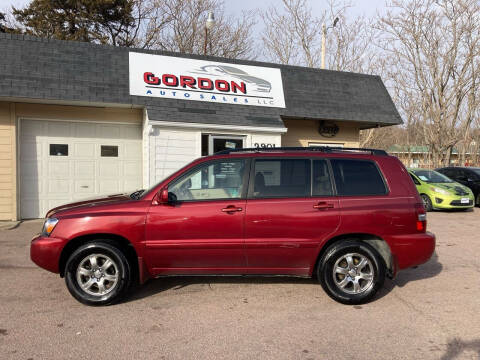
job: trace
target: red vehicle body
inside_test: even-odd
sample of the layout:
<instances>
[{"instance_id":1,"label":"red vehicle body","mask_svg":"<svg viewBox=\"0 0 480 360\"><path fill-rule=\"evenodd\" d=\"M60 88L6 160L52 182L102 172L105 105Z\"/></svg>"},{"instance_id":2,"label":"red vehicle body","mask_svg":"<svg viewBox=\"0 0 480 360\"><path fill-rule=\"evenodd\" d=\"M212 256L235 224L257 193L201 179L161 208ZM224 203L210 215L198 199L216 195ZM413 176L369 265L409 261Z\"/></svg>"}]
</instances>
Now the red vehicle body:
<instances>
[{"instance_id":1,"label":"red vehicle body","mask_svg":"<svg viewBox=\"0 0 480 360\"><path fill-rule=\"evenodd\" d=\"M172 175L136 199L123 195L65 205L48 211L47 218L57 218L58 222L49 236L39 235L31 242L31 259L42 268L64 275L66 262L74 250L83 243L96 239L109 239L116 242L138 271L138 278L141 284L148 278L169 275L211 275L218 274L241 275L289 275L307 277L313 276L320 257L334 243L352 239L365 242L375 249L384 261L387 275L393 277L400 270L422 264L429 260L435 248L435 236L426 231L425 213L421 200L407 171L396 157L365 152L331 151L279 151L239 152L215 155L198 159ZM364 196L321 196L256 199L249 198L186 202L178 204L169 203L162 192L173 181L202 163L220 159L251 159L267 159L283 158L324 159L356 159L373 161L382 174L388 191L385 195Z\"/></svg>"}]
</instances>

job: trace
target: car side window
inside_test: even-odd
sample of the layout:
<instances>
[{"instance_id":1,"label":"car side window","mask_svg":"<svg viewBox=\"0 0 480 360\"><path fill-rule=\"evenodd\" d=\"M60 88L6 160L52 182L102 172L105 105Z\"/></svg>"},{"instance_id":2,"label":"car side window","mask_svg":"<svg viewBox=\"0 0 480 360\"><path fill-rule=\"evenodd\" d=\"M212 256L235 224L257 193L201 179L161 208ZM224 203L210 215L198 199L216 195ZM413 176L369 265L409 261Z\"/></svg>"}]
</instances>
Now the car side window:
<instances>
[{"instance_id":1,"label":"car side window","mask_svg":"<svg viewBox=\"0 0 480 360\"><path fill-rule=\"evenodd\" d=\"M467 180L468 174L462 169L458 169L454 170L454 175L455 179L462 181Z\"/></svg>"},{"instance_id":2,"label":"car side window","mask_svg":"<svg viewBox=\"0 0 480 360\"><path fill-rule=\"evenodd\" d=\"M437 171L444 175L450 178L454 178L455 176L455 174L453 170L449 169L440 169Z\"/></svg>"},{"instance_id":3,"label":"car side window","mask_svg":"<svg viewBox=\"0 0 480 360\"><path fill-rule=\"evenodd\" d=\"M327 160L313 160L312 186L312 196L329 196L333 195L333 191L330 176L328 169Z\"/></svg>"},{"instance_id":4,"label":"car side window","mask_svg":"<svg viewBox=\"0 0 480 360\"><path fill-rule=\"evenodd\" d=\"M419 181L415 178L415 176L409 173L409 174L413 181L415 185L421 185Z\"/></svg>"},{"instance_id":5,"label":"car side window","mask_svg":"<svg viewBox=\"0 0 480 360\"><path fill-rule=\"evenodd\" d=\"M228 160L209 162L182 176L169 184L168 191L173 194L177 201L196 201L209 200L232 199L241 199L244 188L244 179L246 163L246 159L228 159Z\"/></svg>"},{"instance_id":6,"label":"car side window","mask_svg":"<svg viewBox=\"0 0 480 360\"><path fill-rule=\"evenodd\" d=\"M467 170L466 172L467 178L471 180L476 181L478 180L478 175L474 172L470 170Z\"/></svg>"},{"instance_id":7,"label":"car side window","mask_svg":"<svg viewBox=\"0 0 480 360\"><path fill-rule=\"evenodd\" d=\"M371 161L347 159L333 159L331 161L338 195L351 196L374 195L382 195L387 193L387 189L382 177L376 165Z\"/></svg>"},{"instance_id":8,"label":"car side window","mask_svg":"<svg viewBox=\"0 0 480 360\"><path fill-rule=\"evenodd\" d=\"M253 192L250 197L257 198L294 197L305 197L310 196L310 159L255 159L254 173L252 174L253 182Z\"/></svg>"}]
</instances>

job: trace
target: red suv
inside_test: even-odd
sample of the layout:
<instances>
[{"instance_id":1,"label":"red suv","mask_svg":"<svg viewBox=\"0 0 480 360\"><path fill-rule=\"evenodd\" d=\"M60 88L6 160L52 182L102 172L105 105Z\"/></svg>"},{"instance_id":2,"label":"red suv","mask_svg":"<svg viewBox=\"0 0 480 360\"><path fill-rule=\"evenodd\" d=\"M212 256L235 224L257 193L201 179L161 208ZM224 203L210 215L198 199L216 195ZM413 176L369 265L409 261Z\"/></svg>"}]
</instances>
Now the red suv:
<instances>
[{"instance_id":1,"label":"red suv","mask_svg":"<svg viewBox=\"0 0 480 360\"><path fill-rule=\"evenodd\" d=\"M105 305L119 300L136 281L142 283L150 277L185 275L280 275L304 277L316 276L328 295L341 303L357 304L369 301L383 285L385 276L394 277L399 270L425 263L431 256L435 247L435 236L426 231L426 213L416 189L407 171L398 159L380 150L322 148L245 149L229 150L196 160L148 190L61 206L49 211L41 234L33 239L31 245L31 258L37 265L65 277L68 289L77 300L90 305Z\"/></svg>"}]
</instances>

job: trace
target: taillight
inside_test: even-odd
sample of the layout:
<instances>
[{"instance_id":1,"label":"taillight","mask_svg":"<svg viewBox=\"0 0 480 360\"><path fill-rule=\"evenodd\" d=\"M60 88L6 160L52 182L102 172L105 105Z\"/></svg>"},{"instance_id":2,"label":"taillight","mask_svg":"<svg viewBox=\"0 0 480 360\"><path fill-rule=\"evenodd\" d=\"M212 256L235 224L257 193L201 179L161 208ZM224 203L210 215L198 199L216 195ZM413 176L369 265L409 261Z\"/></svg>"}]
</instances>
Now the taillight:
<instances>
[{"instance_id":1,"label":"taillight","mask_svg":"<svg viewBox=\"0 0 480 360\"><path fill-rule=\"evenodd\" d=\"M416 203L415 206L417 218L416 223L416 227L417 231L422 232L426 232L427 223L426 218L426 214L425 209L423 203Z\"/></svg>"}]
</instances>

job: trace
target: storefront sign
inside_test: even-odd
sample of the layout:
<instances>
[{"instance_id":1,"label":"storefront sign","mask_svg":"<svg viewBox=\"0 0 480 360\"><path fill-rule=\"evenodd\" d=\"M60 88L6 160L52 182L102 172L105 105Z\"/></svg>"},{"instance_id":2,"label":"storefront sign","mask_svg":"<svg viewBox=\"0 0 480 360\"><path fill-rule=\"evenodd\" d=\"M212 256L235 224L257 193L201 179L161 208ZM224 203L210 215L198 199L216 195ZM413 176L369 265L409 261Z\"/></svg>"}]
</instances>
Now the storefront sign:
<instances>
[{"instance_id":1,"label":"storefront sign","mask_svg":"<svg viewBox=\"0 0 480 360\"><path fill-rule=\"evenodd\" d=\"M148 54L129 52L129 67L130 95L171 98L175 99L205 101L209 102L285 108L282 79L280 69L245 65L232 64Z\"/></svg>"},{"instance_id":2,"label":"storefront sign","mask_svg":"<svg viewBox=\"0 0 480 360\"><path fill-rule=\"evenodd\" d=\"M321 121L319 125L319 132L321 136L329 138L334 137L338 134L339 130L339 126L334 123L327 122L323 121Z\"/></svg>"}]
</instances>

